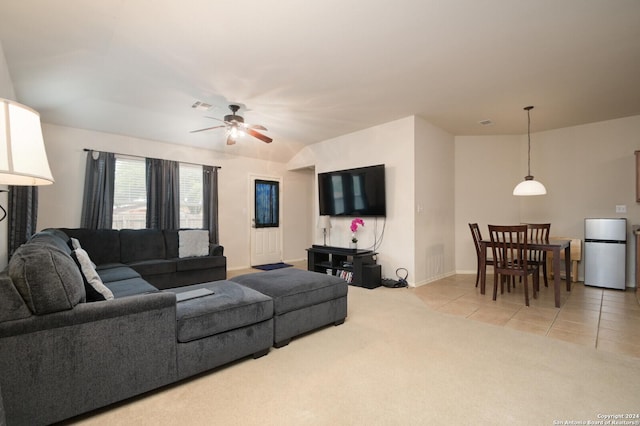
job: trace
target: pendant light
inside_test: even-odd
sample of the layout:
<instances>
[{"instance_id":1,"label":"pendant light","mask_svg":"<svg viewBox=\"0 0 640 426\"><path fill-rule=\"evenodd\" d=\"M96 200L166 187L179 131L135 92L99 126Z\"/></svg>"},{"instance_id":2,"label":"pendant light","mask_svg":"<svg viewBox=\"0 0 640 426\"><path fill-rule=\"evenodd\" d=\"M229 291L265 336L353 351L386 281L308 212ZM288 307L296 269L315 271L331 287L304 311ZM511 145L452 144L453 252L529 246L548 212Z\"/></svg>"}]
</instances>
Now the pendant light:
<instances>
[{"instance_id":1,"label":"pendant light","mask_svg":"<svg viewBox=\"0 0 640 426\"><path fill-rule=\"evenodd\" d=\"M528 174L525 176L524 181L520 182L513 190L513 195L518 196L546 195L546 189L543 184L535 180L530 171L530 153L531 149L530 126L530 110L534 108L533 106L528 106L523 109L527 111L528 123L528 129L527 133L528 137Z\"/></svg>"}]
</instances>

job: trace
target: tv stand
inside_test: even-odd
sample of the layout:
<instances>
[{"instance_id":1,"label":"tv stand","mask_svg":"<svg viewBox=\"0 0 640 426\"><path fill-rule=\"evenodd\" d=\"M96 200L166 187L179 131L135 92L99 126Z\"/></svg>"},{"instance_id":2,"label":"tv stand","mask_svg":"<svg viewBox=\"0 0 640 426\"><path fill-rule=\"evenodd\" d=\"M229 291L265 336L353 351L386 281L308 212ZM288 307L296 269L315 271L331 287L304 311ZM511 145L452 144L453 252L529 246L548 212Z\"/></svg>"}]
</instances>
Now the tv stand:
<instances>
[{"instance_id":1,"label":"tv stand","mask_svg":"<svg viewBox=\"0 0 640 426\"><path fill-rule=\"evenodd\" d=\"M363 287L371 289L381 286L381 266L376 264L376 252L369 250L362 250L339 247L315 245L308 249L308 270L323 273L334 275L344 278L351 285Z\"/></svg>"}]
</instances>

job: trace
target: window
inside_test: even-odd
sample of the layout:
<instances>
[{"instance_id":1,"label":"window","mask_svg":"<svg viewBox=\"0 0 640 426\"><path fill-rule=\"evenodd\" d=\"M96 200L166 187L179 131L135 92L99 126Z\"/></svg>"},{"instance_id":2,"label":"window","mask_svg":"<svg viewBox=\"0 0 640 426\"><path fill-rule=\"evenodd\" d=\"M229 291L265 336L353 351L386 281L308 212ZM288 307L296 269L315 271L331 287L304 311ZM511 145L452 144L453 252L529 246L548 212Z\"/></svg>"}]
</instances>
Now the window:
<instances>
[{"instance_id":1,"label":"window","mask_svg":"<svg viewBox=\"0 0 640 426\"><path fill-rule=\"evenodd\" d=\"M179 167L180 183L180 228L203 228L203 166L197 165L180 163Z\"/></svg>"},{"instance_id":2,"label":"window","mask_svg":"<svg viewBox=\"0 0 640 426\"><path fill-rule=\"evenodd\" d=\"M116 156L114 187L114 197L113 218L112 229L141 229L146 227L146 210L147 206L145 164L145 160L140 158L135 158L120 156Z\"/></svg>"},{"instance_id":3,"label":"window","mask_svg":"<svg viewBox=\"0 0 640 426\"><path fill-rule=\"evenodd\" d=\"M255 180L255 224L256 228L279 227L279 182L273 181Z\"/></svg>"},{"instance_id":4,"label":"window","mask_svg":"<svg viewBox=\"0 0 640 426\"><path fill-rule=\"evenodd\" d=\"M146 163L144 158L116 156L114 187L113 229L142 229L146 227L147 194L146 187ZM203 228L203 177L202 166L180 163L179 167L180 183L180 228Z\"/></svg>"}]
</instances>

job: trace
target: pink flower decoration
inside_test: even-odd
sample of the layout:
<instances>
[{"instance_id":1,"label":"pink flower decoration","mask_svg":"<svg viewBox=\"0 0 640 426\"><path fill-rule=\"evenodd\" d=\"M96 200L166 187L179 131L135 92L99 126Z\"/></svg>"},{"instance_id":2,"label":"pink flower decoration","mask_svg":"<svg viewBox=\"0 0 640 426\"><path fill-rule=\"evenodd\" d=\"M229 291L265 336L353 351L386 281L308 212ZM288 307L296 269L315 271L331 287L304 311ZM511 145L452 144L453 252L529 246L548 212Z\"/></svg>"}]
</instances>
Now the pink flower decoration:
<instances>
[{"instance_id":1,"label":"pink flower decoration","mask_svg":"<svg viewBox=\"0 0 640 426\"><path fill-rule=\"evenodd\" d=\"M359 226L357 225L364 226L364 223L363 219L359 218L356 218L352 220L350 228L351 232L354 233L357 231L358 227Z\"/></svg>"}]
</instances>

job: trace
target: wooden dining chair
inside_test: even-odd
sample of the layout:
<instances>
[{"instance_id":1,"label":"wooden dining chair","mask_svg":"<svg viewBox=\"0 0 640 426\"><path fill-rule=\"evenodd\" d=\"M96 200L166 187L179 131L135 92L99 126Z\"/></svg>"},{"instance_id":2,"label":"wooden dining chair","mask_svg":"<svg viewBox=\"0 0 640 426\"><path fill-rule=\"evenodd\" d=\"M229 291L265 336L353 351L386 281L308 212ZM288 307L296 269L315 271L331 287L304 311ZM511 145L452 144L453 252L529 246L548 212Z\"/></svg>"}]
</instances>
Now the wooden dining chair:
<instances>
[{"instance_id":1,"label":"wooden dining chair","mask_svg":"<svg viewBox=\"0 0 640 426\"><path fill-rule=\"evenodd\" d=\"M481 245L480 241L482 240L481 232L477 223L469 223L469 225L472 235L477 257L477 272L475 285L477 288L481 274L480 267L481 269ZM486 266L493 266L493 260L487 256L485 256L485 274L486 276Z\"/></svg>"},{"instance_id":2,"label":"wooden dining chair","mask_svg":"<svg viewBox=\"0 0 640 426\"><path fill-rule=\"evenodd\" d=\"M510 285L509 278L513 278L517 277L521 278L524 286L525 304L529 307L528 276L533 275L533 297L537 299L537 291L539 282L538 269L537 264L530 264L528 260L528 247L527 243L528 233L528 229L527 225L515 225L511 226L493 225L489 225L489 230L494 262L494 279L493 300L495 301L497 297L497 293L498 281L500 281L502 294L504 291L504 282Z\"/></svg>"},{"instance_id":3,"label":"wooden dining chair","mask_svg":"<svg viewBox=\"0 0 640 426\"><path fill-rule=\"evenodd\" d=\"M528 238L532 241L540 241L545 243L549 243L550 228L551 224L549 223L543 223L537 224L527 223L528 231ZM530 250L528 259L531 264L535 263L542 272L545 287L548 287L547 257L547 251L543 250Z\"/></svg>"}]
</instances>

